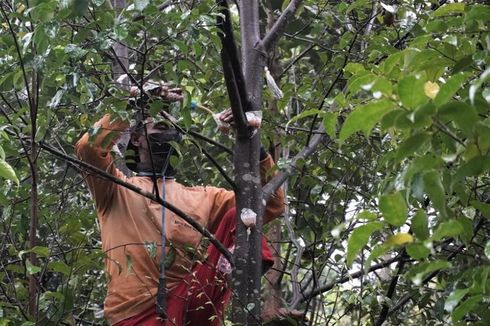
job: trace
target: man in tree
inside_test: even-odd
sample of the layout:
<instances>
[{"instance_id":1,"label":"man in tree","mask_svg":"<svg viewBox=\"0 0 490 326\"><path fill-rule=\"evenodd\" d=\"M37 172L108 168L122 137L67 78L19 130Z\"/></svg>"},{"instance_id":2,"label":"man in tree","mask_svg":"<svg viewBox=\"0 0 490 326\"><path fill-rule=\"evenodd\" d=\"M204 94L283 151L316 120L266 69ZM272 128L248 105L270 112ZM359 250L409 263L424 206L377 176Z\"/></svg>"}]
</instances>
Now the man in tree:
<instances>
[{"instance_id":1,"label":"man in tree","mask_svg":"<svg viewBox=\"0 0 490 326\"><path fill-rule=\"evenodd\" d=\"M227 262L213 245L205 249L202 235L181 218L169 210L165 209L165 247L166 317L163 322L158 316L155 308L159 282L162 235L162 209L161 205L111 181L93 174L87 174L86 182L95 201L102 239L102 247L107 256L105 263L105 270L108 277L108 289L104 307L105 316L111 325L125 326L130 325L181 325L185 324L220 325L224 307L230 297L231 292L225 278L231 271ZM110 151L122 133L129 129L128 123L107 114L93 126L98 130L94 138L87 133L76 143L75 152L80 159L148 192L156 193L169 203L180 209L199 224L205 227L229 249L233 249L233 235L235 228L234 192L214 187L186 187L175 181L175 172L168 162L172 149L170 141L179 142L181 135L168 121L158 122L149 118L143 119L131 131L130 148L135 151L136 163L128 165L137 175L129 178L116 168ZM265 223L281 214L284 207L284 197L282 190L278 190L266 206L264 217ZM179 89L159 87L157 93L160 101L182 101ZM273 165L272 158L261 148L260 163L262 183L266 182L266 173ZM263 261L268 268L271 264L271 253L263 241ZM219 119L229 124L233 118L228 112Z\"/></svg>"}]
</instances>

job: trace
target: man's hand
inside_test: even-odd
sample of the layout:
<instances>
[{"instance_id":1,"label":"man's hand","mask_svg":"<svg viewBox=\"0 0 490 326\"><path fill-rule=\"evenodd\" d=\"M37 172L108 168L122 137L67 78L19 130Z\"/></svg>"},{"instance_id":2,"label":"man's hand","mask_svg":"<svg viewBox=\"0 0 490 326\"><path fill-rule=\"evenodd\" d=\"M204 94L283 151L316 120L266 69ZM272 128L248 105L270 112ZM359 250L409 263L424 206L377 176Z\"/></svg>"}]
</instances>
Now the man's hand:
<instances>
[{"instance_id":1,"label":"man's hand","mask_svg":"<svg viewBox=\"0 0 490 326\"><path fill-rule=\"evenodd\" d=\"M172 102L178 102L183 101L182 88L171 88L167 85L162 85L152 81L148 81L143 85L143 89L145 93L147 93L152 96L158 97L165 101ZM137 86L132 86L130 90L130 97L137 97L140 93L140 88Z\"/></svg>"},{"instance_id":2,"label":"man's hand","mask_svg":"<svg viewBox=\"0 0 490 326\"><path fill-rule=\"evenodd\" d=\"M218 114L218 118L221 122L229 124L233 124L234 120L234 118L233 113L231 108L229 108L219 113Z\"/></svg>"},{"instance_id":3,"label":"man's hand","mask_svg":"<svg viewBox=\"0 0 490 326\"><path fill-rule=\"evenodd\" d=\"M184 98L182 94L182 89L180 88L170 88L166 85L162 85L159 89L158 92L158 96L165 100L169 102L178 102L183 101Z\"/></svg>"},{"instance_id":4,"label":"man's hand","mask_svg":"<svg viewBox=\"0 0 490 326\"><path fill-rule=\"evenodd\" d=\"M262 112L260 111L249 111L251 112L246 112L246 117L251 127L256 128L260 128L261 124L262 116ZM223 124L228 124L232 126L234 126L234 119L232 110L230 108L225 110L220 113L218 113L218 117L219 121Z\"/></svg>"}]
</instances>

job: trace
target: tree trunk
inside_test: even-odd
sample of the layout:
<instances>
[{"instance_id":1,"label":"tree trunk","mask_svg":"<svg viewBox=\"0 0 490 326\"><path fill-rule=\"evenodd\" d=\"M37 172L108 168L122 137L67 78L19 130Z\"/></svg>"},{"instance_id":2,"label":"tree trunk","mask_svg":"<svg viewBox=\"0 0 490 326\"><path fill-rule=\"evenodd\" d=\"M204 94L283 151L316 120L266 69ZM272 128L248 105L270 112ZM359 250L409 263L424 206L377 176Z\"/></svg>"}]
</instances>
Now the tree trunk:
<instances>
[{"instance_id":1,"label":"tree trunk","mask_svg":"<svg viewBox=\"0 0 490 326\"><path fill-rule=\"evenodd\" d=\"M260 325L261 269L261 244L262 216L264 209L262 202L262 191L259 168L260 133L259 129L250 139L237 138L235 150L235 166L237 191L236 195L237 207L237 231L235 256L236 266L234 277L235 297L233 303L233 322L239 324ZM264 64L264 58L260 56L260 48L261 42L259 33L258 14L258 0L241 1L240 10L242 64L248 101L247 106L249 111L260 111L262 94L262 75ZM244 208L250 209L258 215L256 225L248 231L241 221L240 214Z\"/></svg>"},{"instance_id":2,"label":"tree trunk","mask_svg":"<svg viewBox=\"0 0 490 326\"><path fill-rule=\"evenodd\" d=\"M275 24L262 41L259 29L259 5L257 0L241 1L239 5L241 40L241 54L242 60L240 64L233 36L233 31L227 0L217 0L217 4L221 7L221 15L217 17L217 24L221 30L219 34L223 47L221 53L225 80L236 125L236 142L234 160L235 172L237 219L236 240L234 256L235 264L233 275L234 295L232 309L232 321L236 324L260 325L261 279L262 269L261 252L262 216L265 204L270 194L264 193L261 183L259 165L260 139L260 129L252 131L245 117L245 112L256 111L261 111L262 101L263 73L267 57L266 48L271 49L281 34L288 18L292 16L301 0L292 0ZM240 219L244 210L250 210L256 214L256 226L247 229ZM268 187L267 191L275 191L280 185L283 179Z\"/></svg>"}]
</instances>

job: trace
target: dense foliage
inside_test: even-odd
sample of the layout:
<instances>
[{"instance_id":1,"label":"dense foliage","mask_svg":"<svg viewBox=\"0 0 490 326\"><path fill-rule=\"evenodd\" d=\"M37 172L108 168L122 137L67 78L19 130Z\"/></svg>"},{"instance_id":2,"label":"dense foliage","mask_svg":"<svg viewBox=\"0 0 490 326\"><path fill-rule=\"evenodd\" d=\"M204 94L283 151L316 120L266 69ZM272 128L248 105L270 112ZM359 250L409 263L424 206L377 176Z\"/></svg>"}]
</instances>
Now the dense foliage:
<instances>
[{"instance_id":1,"label":"dense foliage","mask_svg":"<svg viewBox=\"0 0 490 326\"><path fill-rule=\"evenodd\" d=\"M278 169L292 173L287 181L288 211L281 223L280 250L280 279L276 279L285 307L304 310L309 324L429 324L489 324L490 222L490 86L490 7L482 1L305 1L288 24L284 34L273 51L265 54L271 72L285 96L277 100L264 80L262 142L272 151L279 152ZM129 72L136 81L149 76L184 88L185 101L173 110L184 130L196 132L232 147L233 137L218 135L212 115L190 106L191 99L217 112L229 106L219 53L221 45L216 25L217 7L213 1L129 0L125 9L116 11L107 0L5 0L0 2L0 231L0 324L102 324L101 311L104 295L103 258L95 213L77 163L62 157L63 152L73 158L73 145L77 140L106 111L129 119L134 114L127 109L127 91L117 84L112 73L115 43L129 47ZM229 185L207 157L212 157L232 176L230 154L188 133L179 151L179 179L189 184ZM276 0L261 2L260 16L265 33L289 2ZM323 137L313 153L291 165L291 159L316 137ZM239 39L239 12L234 5L233 12ZM45 148L58 150L57 156Z\"/></svg>"}]
</instances>

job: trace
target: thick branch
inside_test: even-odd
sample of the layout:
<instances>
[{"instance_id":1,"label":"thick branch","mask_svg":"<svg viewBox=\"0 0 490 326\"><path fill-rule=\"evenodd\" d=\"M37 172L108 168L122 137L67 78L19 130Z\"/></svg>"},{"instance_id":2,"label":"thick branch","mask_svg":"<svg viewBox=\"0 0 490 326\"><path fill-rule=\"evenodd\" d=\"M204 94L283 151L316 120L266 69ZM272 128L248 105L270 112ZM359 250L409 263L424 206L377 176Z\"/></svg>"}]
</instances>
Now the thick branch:
<instances>
[{"instance_id":1,"label":"thick branch","mask_svg":"<svg viewBox=\"0 0 490 326\"><path fill-rule=\"evenodd\" d=\"M263 43L266 50L270 50L274 45L275 43L283 33L286 25L290 19L295 13L302 2L302 0L291 0L286 8L278 19L273 26L266 35L263 40Z\"/></svg>"},{"instance_id":2,"label":"thick branch","mask_svg":"<svg viewBox=\"0 0 490 326\"><path fill-rule=\"evenodd\" d=\"M251 137L250 128L247 122L244 111L245 106L240 95L240 90L236 82L235 73L233 69L230 61L229 54L224 49L221 51L221 55L223 66L225 82L227 88L227 92L229 96L231 108L233 113L234 121L236 125L237 137L239 139L247 139Z\"/></svg>"},{"instance_id":3,"label":"thick branch","mask_svg":"<svg viewBox=\"0 0 490 326\"><path fill-rule=\"evenodd\" d=\"M140 188L135 186L132 184L125 182L102 170L87 163L65 154L44 143L40 143L40 147L57 157L81 167L111 181L132 191L140 195L156 202L173 212L187 222L205 237L209 239L212 244L222 253L232 266L234 266L232 255L221 242L214 237L207 229L198 223L181 210L173 205L149 192L145 191Z\"/></svg>"},{"instance_id":4,"label":"thick branch","mask_svg":"<svg viewBox=\"0 0 490 326\"><path fill-rule=\"evenodd\" d=\"M249 110L249 106L245 81L239 59L238 53L234 39L230 14L228 4L226 0L217 0L217 4L221 9L221 15L217 15L217 24L222 33L218 33L222 43L221 55L223 64L224 74L225 81L230 99L235 122L237 127L237 137L244 137L249 138L251 131L245 116L245 112Z\"/></svg>"},{"instance_id":5,"label":"thick branch","mask_svg":"<svg viewBox=\"0 0 490 326\"><path fill-rule=\"evenodd\" d=\"M318 145L326 138L324 134L315 134L311 139L309 145L303 148L297 155L292 158L285 171L280 172L271 180L263 187L263 198L267 201L274 192L285 182L287 178L293 174L293 169L296 165L299 160L306 158L313 153L314 153ZM320 132L324 132L323 125L319 130Z\"/></svg>"}]
</instances>

